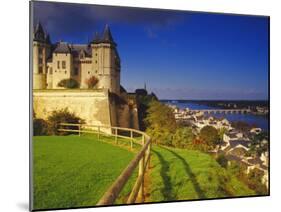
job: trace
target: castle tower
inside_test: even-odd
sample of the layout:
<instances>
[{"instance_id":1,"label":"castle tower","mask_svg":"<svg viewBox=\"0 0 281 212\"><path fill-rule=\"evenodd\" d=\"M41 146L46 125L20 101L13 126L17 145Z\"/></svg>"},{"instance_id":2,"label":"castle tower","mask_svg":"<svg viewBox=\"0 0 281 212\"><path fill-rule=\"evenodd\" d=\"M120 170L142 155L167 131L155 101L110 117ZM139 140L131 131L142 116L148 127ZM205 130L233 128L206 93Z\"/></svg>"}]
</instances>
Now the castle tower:
<instances>
[{"instance_id":1,"label":"castle tower","mask_svg":"<svg viewBox=\"0 0 281 212\"><path fill-rule=\"evenodd\" d=\"M33 89L45 89L47 84L46 80L47 66L47 57L49 56L50 52L50 48L51 48L49 35L46 35L40 22L36 25L33 36Z\"/></svg>"},{"instance_id":2,"label":"castle tower","mask_svg":"<svg viewBox=\"0 0 281 212\"><path fill-rule=\"evenodd\" d=\"M115 93L119 95L120 91L120 59L116 47L117 46L113 39L108 25L106 25L102 36L100 37L97 33L91 44L92 50L92 68L96 74L99 80L97 88L107 89L111 92Z\"/></svg>"}]
</instances>

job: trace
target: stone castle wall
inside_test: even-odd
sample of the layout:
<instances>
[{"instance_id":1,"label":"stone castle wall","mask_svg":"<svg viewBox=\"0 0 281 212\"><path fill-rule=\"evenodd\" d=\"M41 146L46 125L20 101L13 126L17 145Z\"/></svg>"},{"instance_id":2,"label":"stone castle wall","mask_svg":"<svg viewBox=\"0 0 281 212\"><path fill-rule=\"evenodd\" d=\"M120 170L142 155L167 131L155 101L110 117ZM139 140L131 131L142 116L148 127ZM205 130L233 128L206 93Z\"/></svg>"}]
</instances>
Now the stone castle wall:
<instances>
[{"instance_id":1,"label":"stone castle wall","mask_svg":"<svg viewBox=\"0 0 281 212\"><path fill-rule=\"evenodd\" d=\"M66 108L71 112L73 112L79 117L85 120L86 124L97 125L103 125L125 127L133 128L137 129L139 128L138 124L137 107L132 108L132 106L125 104L118 105L110 96L107 90L67 89L52 89L48 90L44 90L33 90L33 108L36 118L41 118L46 120L47 118L53 111L57 111Z\"/></svg>"},{"instance_id":2,"label":"stone castle wall","mask_svg":"<svg viewBox=\"0 0 281 212\"><path fill-rule=\"evenodd\" d=\"M112 120L111 115L112 117L111 111L115 111L109 107L111 107L109 99L108 91L102 90L67 90L64 89L60 90L33 90L33 109L35 113L36 118L46 119L53 111L57 111L66 108L71 112L73 112L79 117L85 120L86 124L101 125L106 125L115 126L114 119Z\"/></svg>"}]
</instances>

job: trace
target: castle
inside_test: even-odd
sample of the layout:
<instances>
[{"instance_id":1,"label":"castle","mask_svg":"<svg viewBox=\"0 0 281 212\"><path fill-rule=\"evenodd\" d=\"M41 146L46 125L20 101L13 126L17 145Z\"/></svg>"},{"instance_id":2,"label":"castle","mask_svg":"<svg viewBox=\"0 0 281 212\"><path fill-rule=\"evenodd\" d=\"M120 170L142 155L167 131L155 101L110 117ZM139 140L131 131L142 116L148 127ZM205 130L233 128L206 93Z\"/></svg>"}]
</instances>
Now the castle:
<instances>
[{"instance_id":1,"label":"castle","mask_svg":"<svg viewBox=\"0 0 281 212\"><path fill-rule=\"evenodd\" d=\"M108 24L105 27L103 33L96 33L93 39L88 43L83 45L79 44L72 44L62 41L52 44L50 40L50 35L45 32L41 24L39 22L35 28L33 34L32 48L33 58L32 70L33 74L33 108L36 118L40 118L45 119L54 111L66 108L73 112L86 121L87 124L100 124L113 126L128 127L138 129L138 113L136 100L133 94L128 95L126 91L120 84L120 58L117 49L117 45L114 41ZM61 84L64 80L71 80L75 82L76 86L71 88ZM96 83L90 84L91 78Z\"/></svg>"},{"instance_id":2,"label":"castle","mask_svg":"<svg viewBox=\"0 0 281 212\"><path fill-rule=\"evenodd\" d=\"M96 33L94 38L90 43L82 45L78 44L71 44L61 41L53 45L51 44L49 35L44 32L42 25L38 23L34 32L33 45L33 89L60 89L59 82L65 79L73 79L77 81L81 89L89 88L89 84L86 82L93 76L97 79L97 83L94 88L107 89L111 92L118 94L120 93L120 60L117 49L109 28L106 24L103 34Z\"/></svg>"}]
</instances>

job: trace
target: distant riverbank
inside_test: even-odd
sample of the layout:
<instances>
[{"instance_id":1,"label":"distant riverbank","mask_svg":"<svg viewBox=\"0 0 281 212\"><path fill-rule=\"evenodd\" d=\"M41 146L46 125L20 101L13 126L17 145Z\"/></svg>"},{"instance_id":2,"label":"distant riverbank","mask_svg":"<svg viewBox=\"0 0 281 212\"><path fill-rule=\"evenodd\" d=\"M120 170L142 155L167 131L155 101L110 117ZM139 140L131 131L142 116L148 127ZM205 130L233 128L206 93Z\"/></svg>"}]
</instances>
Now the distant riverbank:
<instances>
[{"instance_id":1,"label":"distant riverbank","mask_svg":"<svg viewBox=\"0 0 281 212\"><path fill-rule=\"evenodd\" d=\"M268 116L263 115L243 114L206 114L206 116L211 116L219 118L223 117L232 122L235 121L241 121L246 122L250 124L254 124L259 127L266 131L268 131L268 127L269 123ZM205 104L203 103L207 101L201 101L198 103L194 101L183 101L165 100L161 100L161 102L174 105L181 109L189 108L190 109L218 109L218 107L209 106L209 104Z\"/></svg>"}]
</instances>

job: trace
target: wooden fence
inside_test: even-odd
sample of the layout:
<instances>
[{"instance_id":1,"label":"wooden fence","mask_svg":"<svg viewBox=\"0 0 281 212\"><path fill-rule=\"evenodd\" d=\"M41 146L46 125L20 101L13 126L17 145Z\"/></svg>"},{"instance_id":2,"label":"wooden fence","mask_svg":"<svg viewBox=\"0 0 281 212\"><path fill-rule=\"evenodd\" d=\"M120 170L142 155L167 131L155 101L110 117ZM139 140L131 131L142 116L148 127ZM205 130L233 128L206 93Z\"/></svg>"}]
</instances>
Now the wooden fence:
<instances>
[{"instance_id":1,"label":"wooden fence","mask_svg":"<svg viewBox=\"0 0 281 212\"><path fill-rule=\"evenodd\" d=\"M144 175L150 159L151 151L151 140L149 136L143 132L133 129L128 128L114 127L102 125L71 124L69 123L61 123L58 131L65 132L77 132L81 137L81 133L88 133L97 134L99 140L101 135L113 136L116 144L118 144L118 138L122 138L127 139L130 143L131 148L133 148L133 144L136 143L142 145L141 150L137 153L133 159L123 171L120 175L113 183L98 202L97 205L113 205L115 201L118 197L120 193L129 179L138 165L138 176L127 200L127 204L130 204L138 202L144 202ZM69 129L69 127L75 127L78 129ZM134 135L137 135L137 137L142 139L135 139Z\"/></svg>"}]
</instances>

